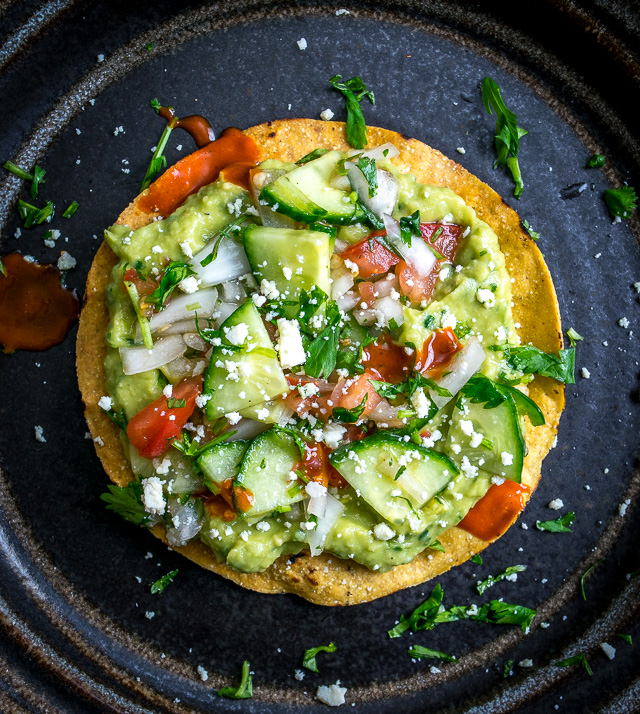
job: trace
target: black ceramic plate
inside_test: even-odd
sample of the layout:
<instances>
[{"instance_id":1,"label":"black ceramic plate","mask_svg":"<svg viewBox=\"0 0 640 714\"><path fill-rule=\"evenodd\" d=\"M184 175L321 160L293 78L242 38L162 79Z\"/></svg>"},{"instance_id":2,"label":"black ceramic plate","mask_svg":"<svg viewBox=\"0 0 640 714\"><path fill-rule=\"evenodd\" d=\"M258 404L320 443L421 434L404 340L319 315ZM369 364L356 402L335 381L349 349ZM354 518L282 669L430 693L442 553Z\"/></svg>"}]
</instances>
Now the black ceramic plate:
<instances>
[{"instance_id":1,"label":"black ceramic plate","mask_svg":"<svg viewBox=\"0 0 640 714\"><path fill-rule=\"evenodd\" d=\"M326 83L332 74L362 75L376 94L376 107L365 106L366 121L421 139L455 159L496 189L536 230L556 285L564 324L582 334L577 363L592 375L569 387L557 445L544 463L542 483L518 525L485 552L483 567L468 563L439 578L448 605L504 598L539 610L529 636L516 628L460 622L390 641L385 633L399 617L421 602L433 584L412 588L372 603L344 609L319 608L292 596L265 596L243 590L175 555L148 534L107 513L98 497L108 483L86 432L74 371L74 330L63 345L44 353L0 354L1 568L0 707L5 711L207 711L295 712L324 710L314 697L318 685L340 681L348 687L347 704L362 712L483 711L633 711L639 697L637 642L630 647L617 633L639 637L640 579L627 576L639 568L636 457L640 424L637 394L640 306L632 283L640 280L640 258L632 221L612 224L602 198L604 188L638 180L638 16L620 3L521 3L409 2L348 4L349 14L333 3L194 2L98 3L53 1L0 3L1 155L29 168L36 162L48 171L43 194L60 206L79 201L75 217L53 221L62 234L55 250L43 247L41 226L16 237L19 182L5 175L0 190L1 252L18 250L50 263L66 248L79 262L65 279L80 292L102 232L136 194L162 126L148 106L154 96L183 114L204 113L218 131L230 125L245 127L275 118L316 117L328 106L343 118L342 100ZM509 176L492 168L494 119L483 112L478 85L486 74L495 78L528 134L522 141L520 159L526 185L521 201L514 201ZM252 661L255 699L236 703L216 698L215 689L237 677L243 658ZM537 532L534 521L558 515L546 507L556 497L577 514L572 534ZM305 647L335 641L338 652L320 659L320 673L294 679ZM500 583L480 599L473 589L475 581L519 562L529 567L516 583ZM431 669L428 662L412 662L406 653L409 642L456 654L457 662ZM147 584L176 567L180 575L162 595L150 595ZM580 651L590 659L593 677L578 667L560 668L553 663ZM174 160L192 148L187 136L172 135L168 159ZM595 149L607 157L605 170L586 170L585 161ZM580 575L599 561L585 582L586 601L580 593ZM599 648L605 640L617 649L613 662ZM501 676L506 659L516 661L511 678ZM34 425L42 426L46 444L35 440ZM197 674L199 664L210 673L206 682ZM304 37L309 45L303 52L295 42Z\"/></svg>"}]
</instances>

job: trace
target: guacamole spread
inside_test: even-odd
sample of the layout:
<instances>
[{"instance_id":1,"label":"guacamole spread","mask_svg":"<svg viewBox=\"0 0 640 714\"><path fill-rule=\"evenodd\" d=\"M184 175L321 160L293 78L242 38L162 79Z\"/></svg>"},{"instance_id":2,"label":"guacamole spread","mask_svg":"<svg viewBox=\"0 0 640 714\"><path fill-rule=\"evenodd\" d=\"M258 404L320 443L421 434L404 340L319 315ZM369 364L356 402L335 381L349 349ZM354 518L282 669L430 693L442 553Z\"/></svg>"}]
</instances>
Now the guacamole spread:
<instances>
[{"instance_id":1,"label":"guacamole spread","mask_svg":"<svg viewBox=\"0 0 640 714\"><path fill-rule=\"evenodd\" d=\"M326 552L381 572L413 560L422 550L439 547L438 536L460 522L493 484L520 480L525 448L519 394L510 383L523 376L507 366L503 347L520 343L512 315L511 281L495 232L451 189L421 184L393 164L397 150L390 144L363 153L317 150L293 163L267 160L251 172L251 191L220 178L190 197L176 211L136 230L114 224L104 235L119 260L112 273L107 293L110 321L107 331L106 392L99 404L122 428L121 437L138 484L136 492L147 526L162 522L172 547L199 538L222 561L242 573L264 571L282 554Z\"/></svg>"}]
</instances>

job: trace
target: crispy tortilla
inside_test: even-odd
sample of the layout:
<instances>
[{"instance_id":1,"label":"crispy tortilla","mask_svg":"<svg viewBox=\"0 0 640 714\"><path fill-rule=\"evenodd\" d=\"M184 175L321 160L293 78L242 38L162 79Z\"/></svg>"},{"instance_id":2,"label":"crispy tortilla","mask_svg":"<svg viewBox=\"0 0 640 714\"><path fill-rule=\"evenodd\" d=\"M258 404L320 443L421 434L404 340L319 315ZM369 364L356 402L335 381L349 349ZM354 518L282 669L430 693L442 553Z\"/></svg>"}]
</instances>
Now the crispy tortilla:
<instances>
[{"instance_id":1,"label":"crispy tortilla","mask_svg":"<svg viewBox=\"0 0 640 714\"><path fill-rule=\"evenodd\" d=\"M369 127L369 148L390 141L401 151L394 163L403 171L412 172L421 183L447 186L462 197L497 234L513 284L513 314L521 339L549 352L556 352L563 344L558 304L551 278L540 251L525 231L516 213L487 185L436 150L414 139L407 139L393 131ZM264 593L294 593L314 603L324 605L350 605L366 602L434 578L487 547L488 543L454 526L439 538L447 552L424 551L409 564L397 566L385 573L376 573L353 561L340 559L327 553L312 558L307 551L293 557L283 556L263 573L240 573L217 561L212 551L198 540L176 550L200 565L246 588ZM88 275L84 308L81 315L77 344L77 372L88 424L94 438L100 436L104 445L97 445L98 454L108 475L114 483L122 487L134 478L120 440L118 428L99 410L98 401L105 392L104 360L106 355L105 332L109 320L106 303L106 290L111 270L118 259L104 242L100 247ZM269 158L293 162L317 147L347 151L343 123L294 119L270 122L245 130L261 147L263 160ZM537 376L529 385L529 393L545 414L546 425L534 428L527 424L527 452L521 481L533 491L540 480L542 461L555 439L560 415L564 405L564 386L554 380ZM152 218L137 207L138 197L120 215L118 222L135 229L150 222ZM164 526L158 525L151 529L156 537L165 540Z\"/></svg>"}]
</instances>

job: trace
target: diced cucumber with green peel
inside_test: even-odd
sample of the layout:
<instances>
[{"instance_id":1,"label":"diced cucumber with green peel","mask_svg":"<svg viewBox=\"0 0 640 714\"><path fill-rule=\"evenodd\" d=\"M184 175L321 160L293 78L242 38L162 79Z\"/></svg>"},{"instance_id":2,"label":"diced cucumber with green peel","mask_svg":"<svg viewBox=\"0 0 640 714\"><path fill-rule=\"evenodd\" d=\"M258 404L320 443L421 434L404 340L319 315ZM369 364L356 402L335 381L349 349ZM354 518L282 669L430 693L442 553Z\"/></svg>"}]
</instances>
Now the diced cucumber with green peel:
<instances>
[{"instance_id":1,"label":"diced cucumber with green peel","mask_svg":"<svg viewBox=\"0 0 640 714\"><path fill-rule=\"evenodd\" d=\"M210 363L205 377L203 393L211 396L206 406L208 419L213 420L229 413L238 412L274 398L288 391L288 386L272 343L261 317L252 301L247 301L230 315L221 326L222 345L213 347ZM240 337L244 337L240 344L233 344L233 340L238 341Z\"/></svg>"},{"instance_id":2,"label":"diced cucumber with green peel","mask_svg":"<svg viewBox=\"0 0 640 714\"><path fill-rule=\"evenodd\" d=\"M242 459L249 445L250 441L238 440L229 442L218 443L206 451L197 459L197 463L203 473L205 485L214 493L219 493L218 485L229 479L236 479L239 471Z\"/></svg>"},{"instance_id":3,"label":"diced cucumber with green peel","mask_svg":"<svg viewBox=\"0 0 640 714\"><path fill-rule=\"evenodd\" d=\"M343 155L337 151L331 151L326 154L295 169L264 187L260 193L260 200L265 201L279 212L289 216L295 220L308 224L319 220L338 225L354 223L364 217L361 209L352 201L349 193L331 186L330 181Z\"/></svg>"},{"instance_id":4,"label":"diced cucumber with green peel","mask_svg":"<svg viewBox=\"0 0 640 714\"><path fill-rule=\"evenodd\" d=\"M387 434L381 433L342 447L331 454L329 458L332 464L363 499L379 514L392 524L401 525L419 509L446 486L458 472L458 468L447 456L415 444L405 442Z\"/></svg>"},{"instance_id":5,"label":"diced cucumber with green peel","mask_svg":"<svg viewBox=\"0 0 640 714\"><path fill-rule=\"evenodd\" d=\"M525 444L516 407L509 397L499 405L491 409L485 409L483 404L473 404L467 399L462 401L464 409L454 408L451 416L450 427L446 440L445 452L458 464L462 464L465 457L472 466L480 468L494 475L517 482L521 481ZM480 437L473 434L482 435L484 441L475 446L471 446L472 438L476 444Z\"/></svg>"},{"instance_id":6,"label":"diced cucumber with green peel","mask_svg":"<svg viewBox=\"0 0 640 714\"><path fill-rule=\"evenodd\" d=\"M284 229L258 226L249 226L244 233L245 250L255 277L259 284L263 279L274 282L283 300L298 301L301 290L310 291L316 285L329 296L331 292L330 271L330 262L333 251L334 240L331 235L323 232L307 230ZM298 311L298 305L284 305L286 317L293 317Z\"/></svg>"},{"instance_id":7,"label":"diced cucumber with green peel","mask_svg":"<svg viewBox=\"0 0 640 714\"><path fill-rule=\"evenodd\" d=\"M272 429L258 436L252 441L244 454L236 480L252 493L255 500L250 510L245 513L245 518L255 518L292 504L302 499L305 491L292 488L293 483L289 478L290 473L301 460L300 452L293 438L284 433Z\"/></svg>"},{"instance_id":8,"label":"diced cucumber with green peel","mask_svg":"<svg viewBox=\"0 0 640 714\"><path fill-rule=\"evenodd\" d=\"M291 410L286 407L284 401L279 400L260 403L243 409L239 412L242 417L252 419L267 424L280 424L283 420L291 415ZM268 413L265 415L264 410L266 409Z\"/></svg>"}]
</instances>

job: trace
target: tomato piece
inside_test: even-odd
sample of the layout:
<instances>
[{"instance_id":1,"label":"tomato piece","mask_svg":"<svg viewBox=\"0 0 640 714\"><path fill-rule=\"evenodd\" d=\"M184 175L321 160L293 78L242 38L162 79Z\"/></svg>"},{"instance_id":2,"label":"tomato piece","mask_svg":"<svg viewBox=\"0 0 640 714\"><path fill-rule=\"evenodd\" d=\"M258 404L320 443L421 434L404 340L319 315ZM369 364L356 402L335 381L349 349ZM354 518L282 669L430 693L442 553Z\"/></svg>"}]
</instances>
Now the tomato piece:
<instances>
[{"instance_id":1,"label":"tomato piece","mask_svg":"<svg viewBox=\"0 0 640 714\"><path fill-rule=\"evenodd\" d=\"M405 380L409 375L414 363L414 357L408 355L403 347L394 343L389 334L384 334L375 341L363 348L363 364L377 371L384 381L396 384Z\"/></svg>"},{"instance_id":2,"label":"tomato piece","mask_svg":"<svg viewBox=\"0 0 640 714\"><path fill-rule=\"evenodd\" d=\"M388 272L390 268L399 263L400 259L376 240L375 236L383 236L387 234L383 229L372 233L370 235L345 249L339 256L344 260L350 260L358 266L360 277L366 278Z\"/></svg>"},{"instance_id":3,"label":"tomato piece","mask_svg":"<svg viewBox=\"0 0 640 714\"><path fill-rule=\"evenodd\" d=\"M375 284L371 282L366 281L362 281L357 285L361 298L361 302L365 303L367 307L371 307L376 299L376 295Z\"/></svg>"},{"instance_id":4,"label":"tomato piece","mask_svg":"<svg viewBox=\"0 0 640 714\"><path fill-rule=\"evenodd\" d=\"M436 379L442 376L454 355L464 346L459 341L451 326L433 331L423 344L422 349L417 357L415 369L430 378Z\"/></svg>"},{"instance_id":5,"label":"tomato piece","mask_svg":"<svg viewBox=\"0 0 640 714\"><path fill-rule=\"evenodd\" d=\"M305 443L305 456L301 463L295 465L294 470L299 469L303 470L308 479L324 485L326 487L329 485L344 489L348 484L328 460L329 449L323 442L318 442L312 445Z\"/></svg>"},{"instance_id":6,"label":"tomato piece","mask_svg":"<svg viewBox=\"0 0 640 714\"><path fill-rule=\"evenodd\" d=\"M231 522L237 518L237 514L236 512L221 495L212 495L210 494L202 498L204 507L209 514L226 522Z\"/></svg>"},{"instance_id":7,"label":"tomato piece","mask_svg":"<svg viewBox=\"0 0 640 714\"><path fill-rule=\"evenodd\" d=\"M133 282L139 295L144 296L152 294L158 287L158 282L150 278L142 279L136 270L130 267L124 274L124 282Z\"/></svg>"},{"instance_id":8,"label":"tomato piece","mask_svg":"<svg viewBox=\"0 0 640 714\"><path fill-rule=\"evenodd\" d=\"M180 434L185 424L191 416L195 407L195 399L202 391L202 376L197 376L184 379L178 385L174 386L172 396L168 400L164 395L144 408L133 417L127 427L127 434L130 441L142 457L151 458L159 456L168 450L173 442ZM168 406L171 404L180 403L184 399L184 406Z\"/></svg>"},{"instance_id":9,"label":"tomato piece","mask_svg":"<svg viewBox=\"0 0 640 714\"><path fill-rule=\"evenodd\" d=\"M361 418L367 416L377 405L382 400L371 383L371 380L381 380L381 376L375 369L366 369L363 374L356 377L340 381L332 393L331 398L333 402L333 407L340 407L349 410L353 410L360 406L365 396L368 395Z\"/></svg>"},{"instance_id":10,"label":"tomato piece","mask_svg":"<svg viewBox=\"0 0 640 714\"><path fill-rule=\"evenodd\" d=\"M443 260L438 260L428 275L422 276L415 272L404 260L397 264L395 271L398 277L402 294L406 296L412 304L419 304L430 299L436 284ZM453 262L461 240L463 231L461 227L456 225L445 225L434 223L421 223L420 227L422 239L430 246L434 248L447 262ZM432 240L437 231L436 239Z\"/></svg>"},{"instance_id":11,"label":"tomato piece","mask_svg":"<svg viewBox=\"0 0 640 714\"><path fill-rule=\"evenodd\" d=\"M525 506L524 495L531 491L527 486L506 479L501 485L493 484L485 495L467 514L457 526L485 541L492 541L504 534L508 528Z\"/></svg>"}]
</instances>

